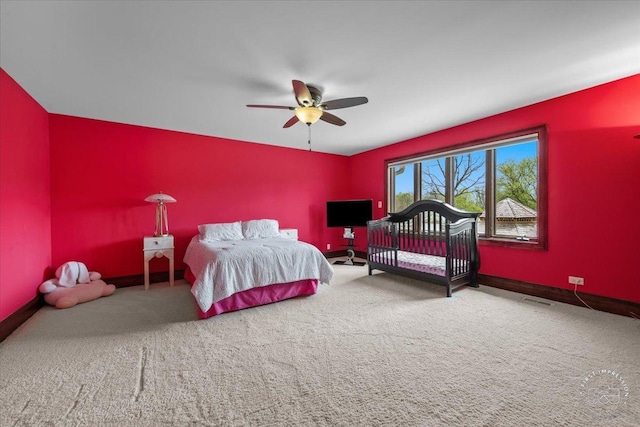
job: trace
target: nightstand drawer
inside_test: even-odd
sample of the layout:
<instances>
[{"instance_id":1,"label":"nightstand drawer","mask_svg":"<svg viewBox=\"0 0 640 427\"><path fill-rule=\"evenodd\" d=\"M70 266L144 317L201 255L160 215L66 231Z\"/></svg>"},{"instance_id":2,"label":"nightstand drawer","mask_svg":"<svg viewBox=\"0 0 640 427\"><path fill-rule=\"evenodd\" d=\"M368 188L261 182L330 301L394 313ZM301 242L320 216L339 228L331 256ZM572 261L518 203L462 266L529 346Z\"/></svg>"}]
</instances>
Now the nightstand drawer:
<instances>
[{"instance_id":1,"label":"nightstand drawer","mask_svg":"<svg viewBox=\"0 0 640 427\"><path fill-rule=\"evenodd\" d=\"M161 236L157 237L144 237L144 251L150 250L169 249L174 248L174 241L173 236Z\"/></svg>"}]
</instances>

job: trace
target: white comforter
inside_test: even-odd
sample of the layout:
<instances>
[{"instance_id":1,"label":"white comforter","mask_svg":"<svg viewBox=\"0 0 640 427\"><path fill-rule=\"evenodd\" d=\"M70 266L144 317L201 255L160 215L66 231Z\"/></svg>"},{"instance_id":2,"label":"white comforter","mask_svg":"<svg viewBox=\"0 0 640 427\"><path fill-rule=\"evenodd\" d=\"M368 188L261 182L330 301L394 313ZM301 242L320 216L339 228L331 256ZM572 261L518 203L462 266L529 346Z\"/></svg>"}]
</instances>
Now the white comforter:
<instances>
[{"instance_id":1,"label":"white comforter","mask_svg":"<svg viewBox=\"0 0 640 427\"><path fill-rule=\"evenodd\" d=\"M186 251L184 260L196 278L191 290L201 310L205 313L215 303L240 291L277 283L286 283L301 280L316 279L323 283L329 283L333 274L333 268L320 251L311 244L283 238L224 241L211 242L207 241L200 241L198 235L193 237Z\"/></svg>"}]
</instances>

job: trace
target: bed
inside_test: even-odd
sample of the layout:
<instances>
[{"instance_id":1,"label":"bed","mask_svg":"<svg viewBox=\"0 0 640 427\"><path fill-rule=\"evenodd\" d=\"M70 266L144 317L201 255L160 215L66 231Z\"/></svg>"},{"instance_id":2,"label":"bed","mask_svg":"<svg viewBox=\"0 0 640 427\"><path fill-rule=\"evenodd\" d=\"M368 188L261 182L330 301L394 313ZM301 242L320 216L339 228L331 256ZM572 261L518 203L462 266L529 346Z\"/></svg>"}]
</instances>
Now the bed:
<instances>
[{"instance_id":1,"label":"bed","mask_svg":"<svg viewBox=\"0 0 640 427\"><path fill-rule=\"evenodd\" d=\"M477 244L476 223L479 213L464 212L438 200L423 200L414 203L402 211L378 220L369 221L367 226L368 244L367 262L370 276L374 269L407 276L446 286L448 298L452 295L452 291L458 287L467 285L478 288L477 275L481 264Z\"/></svg>"},{"instance_id":2,"label":"bed","mask_svg":"<svg viewBox=\"0 0 640 427\"><path fill-rule=\"evenodd\" d=\"M222 313L271 303L291 298L315 294L320 283L329 283L333 275L333 268L321 252L314 246L304 242L281 237L276 220L252 220L232 223L206 224L198 226L199 233L192 238L185 253L184 261L186 265L185 277L192 285L191 291L197 303L200 318L208 318Z\"/></svg>"}]
</instances>

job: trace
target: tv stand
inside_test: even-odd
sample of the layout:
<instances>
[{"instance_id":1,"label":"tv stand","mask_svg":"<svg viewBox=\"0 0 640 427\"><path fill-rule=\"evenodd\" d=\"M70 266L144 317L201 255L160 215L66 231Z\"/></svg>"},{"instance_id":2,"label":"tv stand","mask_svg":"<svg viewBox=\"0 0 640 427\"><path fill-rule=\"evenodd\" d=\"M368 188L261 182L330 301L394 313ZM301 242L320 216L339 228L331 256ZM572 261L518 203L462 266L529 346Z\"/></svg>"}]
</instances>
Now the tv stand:
<instances>
[{"instance_id":1,"label":"tv stand","mask_svg":"<svg viewBox=\"0 0 640 427\"><path fill-rule=\"evenodd\" d=\"M339 260L334 262L334 264L341 265L363 266L367 263L364 262L354 261L355 255L354 245L355 237L353 234L353 228L349 227L345 229L345 233L343 237L347 240L347 256L347 260ZM345 237L349 235L351 237Z\"/></svg>"}]
</instances>

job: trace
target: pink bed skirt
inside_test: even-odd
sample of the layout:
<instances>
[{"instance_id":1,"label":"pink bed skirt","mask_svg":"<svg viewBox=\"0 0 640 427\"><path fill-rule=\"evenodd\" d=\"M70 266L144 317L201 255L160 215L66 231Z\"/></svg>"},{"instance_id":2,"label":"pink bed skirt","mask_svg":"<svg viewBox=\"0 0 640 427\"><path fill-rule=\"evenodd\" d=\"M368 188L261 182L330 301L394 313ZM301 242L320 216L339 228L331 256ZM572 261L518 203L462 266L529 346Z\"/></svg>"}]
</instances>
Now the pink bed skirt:
<instances>
[{"instance_id":1,"label":"pink bed skirt","mask_svg":"<svg viewBox=\"0 0 640 427\"><path fill-rule=\"evenodd\" d=\"M213 304L209 310L205 312L198 308L199 316L202 320L223 313L263 305L288 299L300 296L306 296L315 294L317 290L318 281L314 279L310 279L280 284L274 284L266 286L254 288L239 292L228 297ZM193 284L196 278L187 266L184 274L184 278Z\"/></svg>"}]
</instances>

